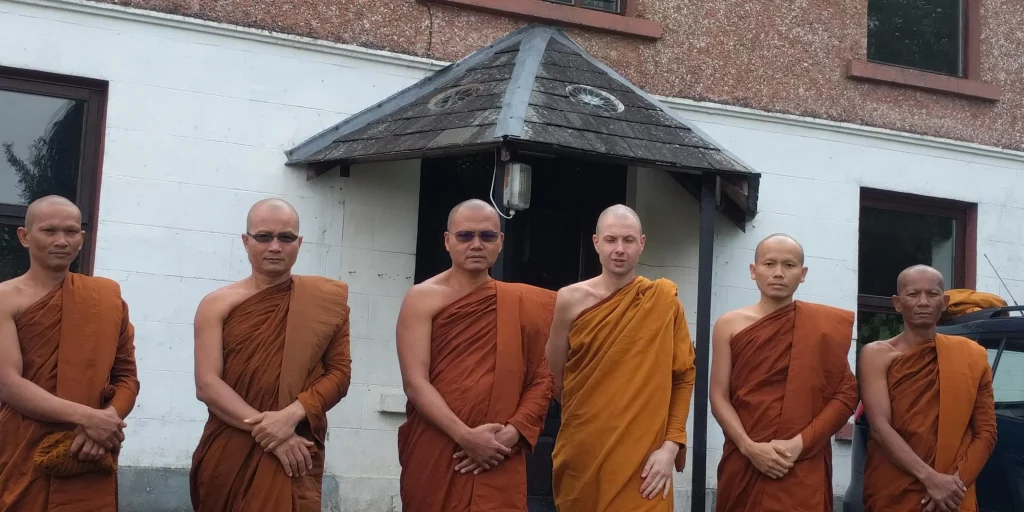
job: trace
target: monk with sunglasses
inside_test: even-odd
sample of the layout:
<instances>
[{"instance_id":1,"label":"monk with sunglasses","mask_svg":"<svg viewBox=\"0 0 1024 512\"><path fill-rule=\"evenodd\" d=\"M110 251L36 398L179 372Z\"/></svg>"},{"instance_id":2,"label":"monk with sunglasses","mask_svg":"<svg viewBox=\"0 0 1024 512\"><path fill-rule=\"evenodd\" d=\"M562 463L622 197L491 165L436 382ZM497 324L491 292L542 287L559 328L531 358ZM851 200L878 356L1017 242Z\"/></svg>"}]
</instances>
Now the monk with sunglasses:
<instances>
[{"instance_id":1,"label":"monk with sunglasses","mask_svg":"<svg viewBox=\"0 0 1024 512\"><path fill-rule=\"evenodd\" d=\"M298 215L292 206L278 198L258 201L249 212L246 233L241 237L252 268L251 276L212 292L200 302L195 319L195 374L197 394L211 412L193 459L190 477L192 504L196 511L258 510L304 512L320 512L328 411L346 395L351 377L348 292L347 284L322 277L293 275L291 271L301 246Z\"/></svg>"},{"instance_id":2,"label":"monk with sunglasses","mask_svg":"<svg viewBox=\"0 0 1024 512\"><path fill-rule=\"evenodd\" d=\"M498 214L490 204L479 200L468 200L452 208L443 240L452 260L451 268L411 288L402 303L397 324L397 350L407 398L407 421L398 432L399 459L402 469L400 484L404 512L526 511L526 452L534 446L541 431L552 394L552 380L544 354L546 340L553 313L555 292L525 285L500 282L488 276L503 244Z\"/></svg>"}]
</instances>

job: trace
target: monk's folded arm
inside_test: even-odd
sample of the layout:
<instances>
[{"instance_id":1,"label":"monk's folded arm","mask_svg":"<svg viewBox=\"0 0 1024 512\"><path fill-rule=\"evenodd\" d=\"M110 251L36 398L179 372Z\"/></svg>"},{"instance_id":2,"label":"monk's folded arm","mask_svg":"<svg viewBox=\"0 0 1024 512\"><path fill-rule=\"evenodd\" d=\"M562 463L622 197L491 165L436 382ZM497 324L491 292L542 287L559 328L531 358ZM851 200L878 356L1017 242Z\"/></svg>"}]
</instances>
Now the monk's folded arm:
<instances>
[{"instance_id":1,"label":"monk's folded arm","mask_svg":"<svg viewBox=\"0 0 1024 512\"><path fill-rule=\"evenodd\" d=\"M694 385L696 370L694 365L695 355L692 339L689 332L684 312L680 304L674 323L674 333L672 387L666 434L666 440L682 445L687 444L686 422L690 410L692 391Z\"/></svg>"},{"instance_id":2,"label":"monk's folded arm","mask_svg":"<svg viewBox=\"0 0 1024 512\"><path fill-rule=\"evenodd\" d=\"M992 376L990 367L986 364L975 401L970 423L972 438L969 445L962 458L957 461L961 481L967 486L973 485L991 454L997 441L997 421L994 408L994 394L992 384Z\"/></svg>"},{"instance_id":3,"label":"monk's folded arm","mask_svg":"<svg viewBox=\"0 0 1024 512\"><path fill-rule=\"evenodd\" d=\"M831 442L832 436L840 430L849 420L856 408L858 396L856 378L847 365L844 370L842 379L834 394L819 413L801 433L803 448L797 460L802 460L815 456Z\"/></svg>"},{"instance_id":4,"label":"monk's folded arm","mask_svg":"<svg viewBox=\"0 0 1024 512\"><path fill-rule=\"evenodd\" d=\"M891 401L888 388L887 373L889 361L883 345L875 345L876 341L867 345L861 350L860 367L860 382L862 399L869 422L871 437L879 442L888 459L899 468L922 482L936 471L921 459L891 425Z\"/></svg>"},{"instance_id":5,"label":"monk's folded arm","mask_svg":"<svg viewBox=\"0 0 1024 512\"><path fill-rule=\"evenodd\" d=\"M549 331L545 351L553 383L553 398L561 403L564 386L564 368L567 363L570 349L568 336L572 321L571 314L571 292L566 287L557 291L552 322Z\"/></svg>"},{"instance_id":6,"label":"monk's folded arm","mask_svg":"<svg viewBox=\"0 0 1024 512\"><path fill-rule=\"evenodd\" d=\"M351 362L349 321L346 319L336 332L322 357L323 373L308 389L298 394L297 398L305 413L314 434L325 431L327 426L326 413L346 396L351 382Z\"/></svg>"},{"instance_id":7,"label":"monk's folded arm","mask_svg":"<svg viewBox=\"0 0 1024 512\"><path fill-rule=\"evenodd\" d=\"M0 311L0 401L8 405L22 414L38 421L61 423L83 424L94 409L63 399L49 393L34 383L22 377L23 361L16 325L12 315L5 311Z\"/></svg>"},{"instance_id":8,"label":"monk's folded arm","mask_svg":"<svg viewBox=\"0 0 1024 512\"><path fill-rule=\"evenodd\" d=\"M731 402L730 380L731 376L731 341L732 333L730 329L731 319L726 314L717 321L712 333L712 357L709 394L712 414L718 422L726 436L738 447L741 453L746 454L748 447L752 442L745 430L739 417Z\"/></svg>"},{"instance_id":9,"label":"monk's folded arm","mask_svg":"<svg viewBox=\"0 0 1024 512\"><path fill-rule=\"evenodd\" d=\"M195 379L197 399L205 403L213 414L232 427L248 432L252 431L253 425L246 424L244 420L256 416L260 412L247 403L223 379L223 325L225 313L219 312L216 298L211 293L200 302L194 322L195 342Z\"/></svg>"},{"instance_id":10,"label":"monk's folded arm","mask_svg":"<svg viewBox=\"0 0 1024 512\"><path fill-rule=\"evenodd\" d=\"M414 286L407 294L401 306L396 328L396 339L398 356L404 391L408 399L428 421L458 443L470 429L457 417L429 379L432 321L432 316L428 307L431 297Z\"/></svg>"},{"instance_id":11,"label":"monk's folded arm","mask_svg":"<svg viewBox=\"0 0 1024 512\"><path fill-rule=\"evenodd\" d=\"M134 328L130 321L127 304L122 301L123 317L115 360L110 373L110 385L114 388L115 392L110 404L121 418L126 418L134 407L140 388L140 383L138 378L134 344Z\"/></svg>"},{"instance_id":12,"label":"monk's folded arm","mask_svg":"<svg viewBox=\"0 0 1024 512\"><path fill-rule=\"evenodd\" d=\"M533 306L547 301L534 301L534 304L523 304L523 311L529 319L543 318L542 327L529 326L523 336L523 341L527 349L526 359L527 373L519 405L508 423L515 427L519 432L527 450L532 450L543 428L548 409L553 393L553 379L545 353L550 323L549 319L554 305L549 302L545 303L547 307L540 307L538 311L533 311Z\"/></svg>"}]
</instances>

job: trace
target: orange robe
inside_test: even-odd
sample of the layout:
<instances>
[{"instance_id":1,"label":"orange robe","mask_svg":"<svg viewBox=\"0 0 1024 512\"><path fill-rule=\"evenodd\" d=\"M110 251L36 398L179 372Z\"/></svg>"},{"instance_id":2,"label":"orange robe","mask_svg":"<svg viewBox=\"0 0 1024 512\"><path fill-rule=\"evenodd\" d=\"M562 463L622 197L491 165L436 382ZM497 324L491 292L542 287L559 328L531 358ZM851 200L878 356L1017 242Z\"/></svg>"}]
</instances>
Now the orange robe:
<instances>
[{"instance_id":1,"label":"orange robe","mask_svg":"<svg viewBox=\"0 0 1024 512\"><path fill-rule=\"evenodd\" d=\"M740 451L732 440L726 439L718 471L717 511L722 512L756 511L761 512L820 512L833 510L832 465L831 437L847 423L857 404L857 386L847 358L852 341L853 312L822 305L797 301L765 316L735 335L730 342L732 365L730 382L731 402L750 439L757 443L802 436L803 448L794 465L784 477L774 481L760 472Z\"/></svg>"},{"instance_id":2,"label":"orange robe","mask_svg":"<svg viewBox=\"0 0 1024 512\"><path fill-rule=\"evenodd\" d=\"M996 444L996 421L991 371L985 349L967 338L937 334L935 340L913 348L896 358L889 367L887 377L891 408L891 425L921 460L942 474L952 474L959 470L961 479L968 489L960 510L974 512L978 510L974 483ZM920 502L927 494L923 484L891 462L880 444L873 437L868 441L863 491L866 512L896 512L921 510Z\"/></svg>"},{"instance_id":3,"label":"orange robe","mask_svg":"<svg viewBox=\"0 0 1024 512\"><path fill-rule=\"evenodd\" d=\"M112 405L121 417L125 418L133 408L140 388L134 355L134 329L117 283L108 279L69 273L62 283L24 311L15 321L23 360L23 377L50 393L66 400L98 409ZM66 512L117 511L117 473L93 472L71 477L51 477L34 468L33 455L43 438L55 431L74 430L76 426L40 422L24 416L6 404L0 404L0 510ZM126 443L146 443L145 439L134 440L127 438Z\"/></svg>"},{"instance_id":4,"label":"orange robe","mask_svg":"<svg viewBox=\"0 0 1024 512\"><path fill-rule=\"evenodd\" d=\"M677 297L677 288L671 281L660 279L653 281L638 276L633 282L581 313L569 329L569 358L565 368L562 401L562 422L553 453L553 486L556 505L560 512L633 512L673 510L673 491L667 499L645 500L641 494L641 474L649 456L667 440L686 445L686 424L695 374L693 346L682 306Z\"/></svg>"},{"instance_id":5,"label":"orange robe","mask_svg":"<svg viewBox=\"0 0 1024 512\"><path fill-rule=\"evenodd\" d=\"M298 399L307 415L297 426L296 432L317 445L311 450L313 469L304 476L288 477L279 459L272 453L264 451L249 433L230 426L212 412L194 454L190 477L192 504L196 511L224 512L267 511L320 512L325 440L328 427L326 413L347 394L351 373L348 292L346 283L315 276L293 276L291 280L256 293L235 307L225 319L223 334L224 367L222 379L251 406L260 411L277 411Z\"/></svg>"},{"instance_id":6,"label":"orange robe","mask_svg":"<svg viewBox=\"0 0 1024 512\"><path fill-rule=\"evenodd\" d=\"M458 461L452 457L460 449L455 442L420 414L410 400L407 404L407 420L398 431L399 460L402 467L400 486L404 512L526 512L526 451L532 450L542 430L553 390L552 379L545 355L545 347L554 309L555 292L534 287L493 280L445 307L432 321L429 380L457 417L470 428L488 423L511 424L521 433L520 445L499 465L478 475L456 473L454 468Z\"/></svg>"}]
</instances>

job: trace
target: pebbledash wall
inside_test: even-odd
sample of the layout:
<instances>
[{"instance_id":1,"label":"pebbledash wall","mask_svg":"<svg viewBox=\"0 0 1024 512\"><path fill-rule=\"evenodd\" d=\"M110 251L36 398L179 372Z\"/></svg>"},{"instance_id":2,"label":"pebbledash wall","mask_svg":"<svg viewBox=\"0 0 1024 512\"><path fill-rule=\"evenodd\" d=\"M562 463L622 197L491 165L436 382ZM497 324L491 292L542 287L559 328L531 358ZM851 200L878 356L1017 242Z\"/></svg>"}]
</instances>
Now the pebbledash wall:
<instances>
[{"instance_id":1,"label":"pebbledash wall","mask_svg":"<svg viewBox=\"0 0 1024 512\"><path fill-rule=\"evenodd\" d=\"M49 0L0 0L0 65L108 80L109 90L95 273L120 281L137 330L136 344L142 392L129 424L122 460L122 510L189 510L186 474L207 412L194 396L192 322L197 303L205 293L247 274L247 261L239 238L248 206L265 196L285 197L299 210L305 240L295 272L340 278L351 285L353 382L348 396L330 414L324 509L352 512L399 511L396 430L404 419L404 400L394 344L394 326L401 298L413 282L417 228L419 161L354 167L349 178L326 175L307 183L304 172L285 167L283 150L442 67L441 62L107 5ZM1024 210L1014 206L1024 204L1024 154L975 145L705 103L665 99L717 141L762 174L758 214L745 234L719 218L715 248L712 317L757 300L747 269L755 242L771 232L785 231L804 243L810 272L797 297L856 310L859 187L873 187L978 203L978 254L990 257L1015 295L1024 297ZM635 200L649 239L639 272L674 279L694 330L698 246L697 203L662 171L637 169ZM712 490L724 435L711 417L707 485ZM834 491L841 495L849 479L849 445L836 445ZM1006 293L985 260L979 257L977 286L979 290ZM676 479L678 510L689 510L690 469Z\"/></svg>"}]
</instances>

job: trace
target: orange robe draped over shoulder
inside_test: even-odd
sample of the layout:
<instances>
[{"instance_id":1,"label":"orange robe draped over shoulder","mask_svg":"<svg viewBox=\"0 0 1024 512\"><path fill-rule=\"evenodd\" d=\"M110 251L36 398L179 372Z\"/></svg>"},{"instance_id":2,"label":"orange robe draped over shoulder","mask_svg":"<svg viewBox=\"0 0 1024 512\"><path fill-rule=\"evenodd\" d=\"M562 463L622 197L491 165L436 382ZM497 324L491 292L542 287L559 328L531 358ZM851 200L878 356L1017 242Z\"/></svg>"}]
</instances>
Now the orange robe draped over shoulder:
<instances>
[{"instance_id":1,"label":"orange robe draped over shoulder","mask_svg":"<svg viewBox=\"0 0 1024 512\"><path fill-rule=\"evenodd\" d=\"M848 361L854 317L852 312L817 304L796 301L767 315L733 336L730 344L732 364L730 383L731 402L748 436L755 442L789 439L801 434L804 446L794 465L784 477L774 480L760 472L740 451L732 440L726 439L718 471L717 512L820 512L833 510L832 463L831 437L847 423L857 404L857 384Z\"/></svg>"},{"instance_id":2,"label":"orange robe draped over shoulder","mask_svg":"<svg viewBox=\"0 0 1024 512\"><path fill-rule=\"evenodd\" d=\"M967 338L937 334L936 339L913 348L897 357L888 368L887 377L891 408L891 425L921 460L940 473L953 474L959 469L961 479L968 489L960 510L974 512L978 510L974 483L995 446L997 434L991 371L985 349ZM892 462L875 438L868 440L863 491L866 512L897 512L922 510L920 503L927 494L923 485Z\"/></svg>"},{"instance_id":3,"label":"orange robe draped over shoulder","mask_svg":"<svg viewBox=\"0 0 1024 512\"><path fill-rule=\"evenodd\" d=\"M407 420L398 431L399 460L402 468L400 484L404 512L526 512L526 450L532 450L542 430L553 390L552 379L545 355L545 347L554 310L555 292L526 285L492 281L448 305L432 321L429 380L456 416L471 428L487 423L512 424L521 434L520 445L499 465L478 475L456 473L453 455L460 449L454 441L423 417L411 402L407 402Z\"/></svg>"},{"instance_id":4,"label":"orange robe draped over shoulder","mask_svg":"<svg viewBox=\"0 0 1024 512\"><path fill-rule=\"evenodd\" d=\"M640 491L643 480L641 474L650 454L663 445L666 440L685 445L687 441L686 425L695 373L695 354L682 306L677 297L677 287L667 279L651 280L637 276L633 282L581 313L569 330L569 358L565 367L562 401L562 420L553 455L553 483L555 502L560 512L633 512L673 510L673 493L666 499L645 500Z\"/></svg>"},{"instance_id":5,"label":"orange robe draped over shoulder","mask_svg":"<svg viewBox=\"0 0 1024 512\"><path fill-rule=\"evenodd\" d=\"M108 279L69 273L63 283L25 310L15 321L23 360L23 377L58 397L93 408L113 407L123 419L133 408L140 388L134 354L134 329L117 283ZM55 431L74 430L76 426L40 422L26 417L6 404L0 404L0 511L65 512L115 512L117 508L117 473L92 472L70 477L50 477L34 466L33 456L43 438ZM124 443L146 443L144 439L134 440L129 437Z\"/></svg>"},{"instance_id":6,"label":"orange robe draped over shoulder","mask_svg":"<svg viewBox=\"0 0 1024 512\"><path fill-rule=\"evenodd\" d=\"M326 413L347 394L351 373L348 292L346 283L315 276L293 276L291 280L256 293L235 307L226 318L223 331L223 380L251 406L260 411L277 411L299 400L307 415L297 426L296 432L317 445L312 451L313 469L305 476L288 477L279 459L272 453L264 451L249 433L230 426L212 412L194 454L190 477L191 496L194 509L200 512L260 512L265 511L320 512L325 440L327 430Z\"/></svg>"}]
</instances>

